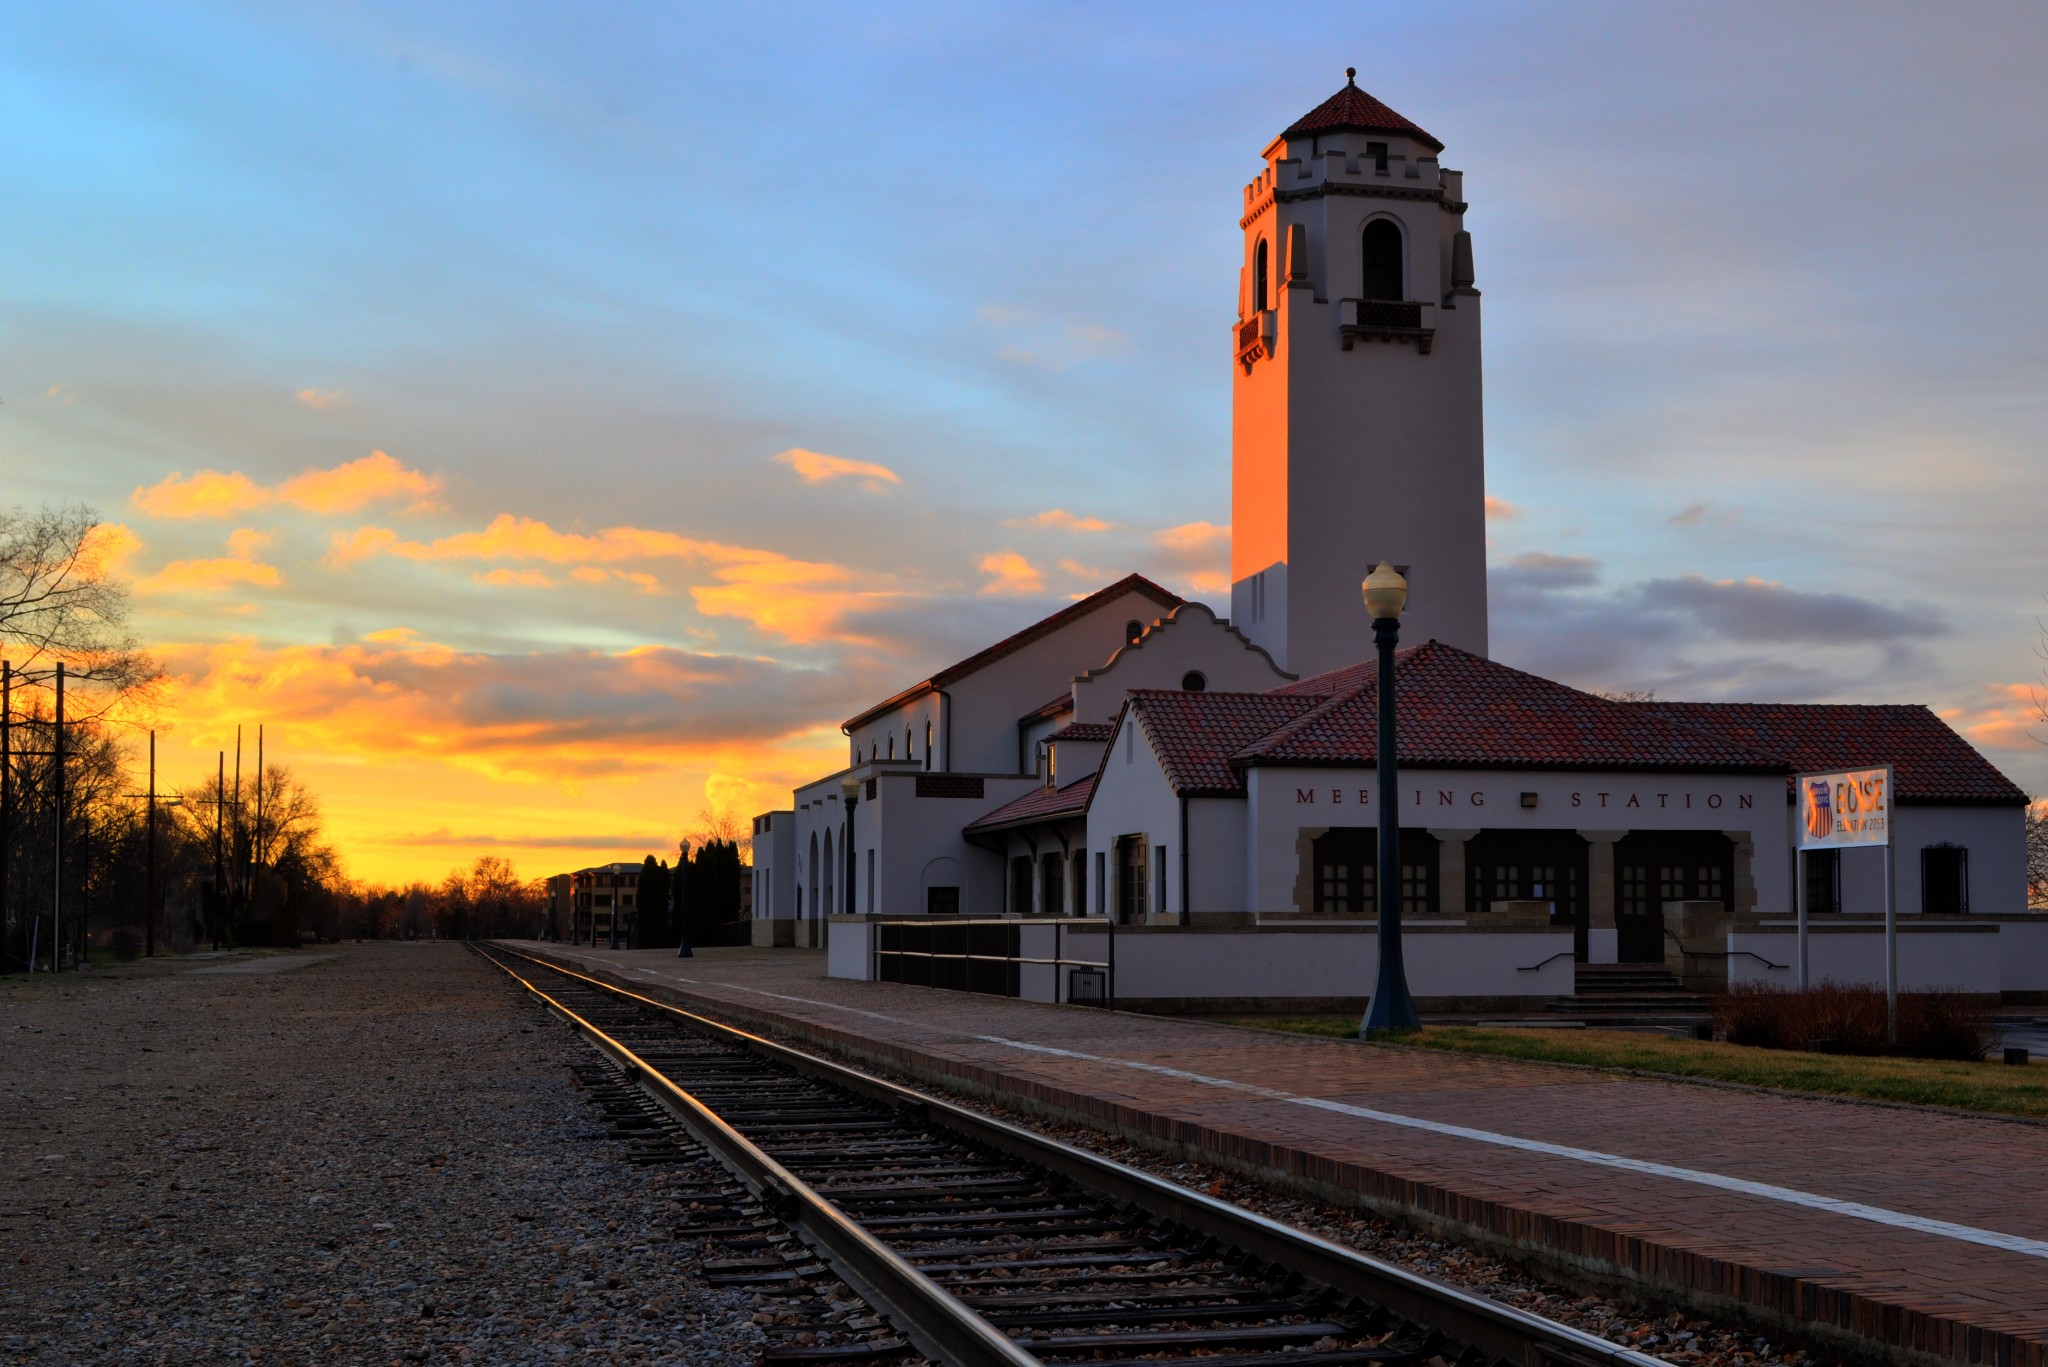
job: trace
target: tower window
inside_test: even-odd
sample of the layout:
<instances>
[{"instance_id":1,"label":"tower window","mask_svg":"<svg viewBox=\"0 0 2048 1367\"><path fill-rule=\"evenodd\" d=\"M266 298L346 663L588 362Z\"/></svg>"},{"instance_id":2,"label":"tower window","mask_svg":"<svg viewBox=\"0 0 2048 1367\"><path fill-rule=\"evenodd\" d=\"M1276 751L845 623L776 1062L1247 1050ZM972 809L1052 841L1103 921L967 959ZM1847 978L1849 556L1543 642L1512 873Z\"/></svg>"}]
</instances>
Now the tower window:
<instances>
[{"instance_id":1,"label":"tower window","mask_svg":"<svg viewBox=\"0 0 2048 1367\"><path fill-rule=\"evenodd\" d=\"M1127 644L1136 643L1142 635L1144 629L1142 623L1136 620L1132 620L1126 623L1125 632L1125 639Z\"/></svg>"},{"instance_id":2,"label":"tower window","mask_svg":"<svg viewBox=\"0 0 2048 1367\"><path fill-rule=\"evenodd\" d=\"M1270 309L1270 271L1269 248L1267 241L1261 237L1256 243L1253 256L1253 309L1255 313L1261 313Z\"/></svg>"},{"instance_id":3,"label":"tower window","mask_svg":"<svg viewBox=\"0 0 2048 1367\"><path fill-rule=\"evenodd\" d=\"M1206 677L1199 671L1187 671L1181 681L1181 689L1188 691L1204 691L1206 687Z\"/></svg>"},{"instance_id":4,"label":"tower window","mask_svg":"<svg viewBox=\"0 0 2048 1367\"><path fill-rule=\"evenodd\" d=\"M1367 223L1363 236L1364 297L1373 300L1405 300L1402 234L1392 219L1379 218Z\"/></svg>"}]
</instances>

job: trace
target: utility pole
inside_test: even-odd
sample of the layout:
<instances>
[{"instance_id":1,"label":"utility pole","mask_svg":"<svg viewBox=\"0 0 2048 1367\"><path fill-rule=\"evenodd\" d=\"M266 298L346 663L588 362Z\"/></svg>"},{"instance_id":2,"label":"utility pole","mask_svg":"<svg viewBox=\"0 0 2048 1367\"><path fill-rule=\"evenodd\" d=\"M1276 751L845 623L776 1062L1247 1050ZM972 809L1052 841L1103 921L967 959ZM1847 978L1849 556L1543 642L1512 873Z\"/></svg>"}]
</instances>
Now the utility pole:
<instances>
[{"instance_id":1,"label":"utility pole","mask_svg":"<svg viewBox=\"0 0 2048 1367\"><path fill-rule=\"evenodd\" d=\"M265 800L264 793L264 727L259 723L258 736L256 780L256 816L253 842L252 863L254 868L260 870L263 863L263 843Z\"/></svg>"},{"instance_id":2,"label":"utility pole","mask_svg":"<svg viewBox=\"0 0 2048 1367\"><path fill-rule=\"evenodd\" d=\"M12 796L11 700L12 680L11 662L0 661L0 940L5 940L7 951L12 949L12 921L10 900L12 837Z\"/></svg>"},{"instance_id":3,"label":"utility pole","mask_svg":"<svg viewBox=\"0 0 2048 1367\"><path fill-rule=\"evenodd\" d=\"M156 733L152 728L149 734L149 780L146 815L146 893L145 916L145 957L154 957L154 933L158 912L157 851L155 813L156 807Z\"/></svg>"},{"instance_id":4,"label":"utility pole","mask_svg":"<svg viewBox=\"0 0 2048 1367\"><path fill-rule=\"evenodd\" d=\"M231 900L235 908L234 923L239 926L242 920L242 905L245 895L243 876L244 862L241 820L242 812L241 768L242 754L242 726L237 724L236 763L234 771L234 794L232 804L233 820L230 827L230 838L228 850Z\"/></svg>"},{"instance_id":5,"label":"utility pole","mask_svg":"<svg viewBox=\"0 0 2048 1367\"><path fill-rule=\"evenodd\" d=\"M214 950L218 951L221 946L221 922L225 919L226 885L222 843L222 818L225 795L225 768L224 751L217 752L216 819L214 838L214 889L216 894L211 927Z\"/></svg>"},{"instance_id":6,"label":"utility pole","mask_svg":"<svg viewBox=\"0 0 2048 1367\"><path fill-rule=\"evenodd\" d=\"M52 888L53 933L51 940L51 972L59 972L62 920L61 915L65 825L65 777L64 711L65 667L60 660L55 669L55 718L53 748L55 801L54 805L55 831Z\"/></svg>"}]
</instances>

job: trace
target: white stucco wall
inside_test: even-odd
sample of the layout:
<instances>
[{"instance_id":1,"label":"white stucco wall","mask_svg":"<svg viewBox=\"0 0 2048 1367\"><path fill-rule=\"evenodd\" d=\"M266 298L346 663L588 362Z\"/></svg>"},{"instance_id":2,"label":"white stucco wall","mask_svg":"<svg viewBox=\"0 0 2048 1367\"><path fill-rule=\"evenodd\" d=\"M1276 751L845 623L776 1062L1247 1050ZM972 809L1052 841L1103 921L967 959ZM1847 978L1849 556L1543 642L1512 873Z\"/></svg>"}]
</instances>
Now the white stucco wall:
<instances>
[{"instance_id":1,"label":"white stucco wall","mask_svg":"<svg viewBox=\"0 0 2048 1367\"><path fill-rule=\"evenodd\" d=\"M1108 722L1117 715L1129 690L1140 688L1178 689L1189 671L1201 672L1208 691L1264 692L1291 682L1293 677L1278 668L1266 652L1233 629L1206 604L1191 601L1163 619L1137 643L1123 647L1105 665L1078 675L1071 684L1075 719L1082 722Z\"/></svg>"},{"instance_id":2,"label":"white stucco wall","mask_svg":"<svg viewBox=\"0 0 2048 1367\"><path fill-rule=\"evenodd\" d=\"M795 914L795 811L785 810L763 813L755 819L751 859L755 884L753 911L756 920L791 919Z\"/></svg>"},{"instance_id":3,"label":"white stucco wall","mask_svg":"<svg viewBox=\"0 0 2048 1367\"><path fill-rule=\"evenodd\" d=\"M1028 753L1020 766L1018 719L1068 688L1074 675L1106 662L1125 642L1126 623L1134 620L1148 627L1168 609L1134 588L1117 595L1081 617L987 665L951 685L944 700L933 694L921 695L856 727L849 735L849 756L865 755L869 746L879 742L885 755L892 737L900 745L906 723L921 742L923 717L933 718L939 770L1013 774L1030 764ZM1032 625L1020 621L1018 631Z\"/></svg>"},{"instance_id":4,"label":"white stucco wall","mask_svg":"<svg viewBox=\"0 0 2048 1367\"><path fill-rule=\"evenodd\" d=\"M2048 958L2035 957L2048 943L2020 935L2007 942L2003 926L1992 923L1902 925L1898 938L1900 988L1906 991L1952 988L1974 993L1999 993L2007 972L2000 962L2009 949L2018 949L2022 959L2033 959L2027 967L2016 966L2013 976L2030 978L2033 991L2048 987ZM1885 982L1884 928L1881 921L1849 925L1835 921L1809 934L1810 980L1880 986ZM1762 932L1730 933L1727 941L1730 983L1764 982L1787 987L1797 986L1797 928L1774 927ZM1751 954L1783 967L1768 967Z\"/></svg>"},{"instance_id":5,"label":"white stucco wall","mask_svg":"<svg viewBox=\"0 0 2048 1367\"><path fill-rule=\"evenodd\" d=\"M1761 912L1790 908L1789 827L1784 818L1784 781L1780 776L1583 773L1414 769L1400 773L1403 828L1438 829L1700 830L1748 834L1756 846L1752 867ZM1263 915L1295 911L1301 832L1340 826L1376 825L1376 772L1366 769L1261 767L1247 772L1247 818L1256 833L1248 848L1246 875L1250 908ZM1536 793L1536 807L1523 807L1521 793Z\"/></svg>"},{"instance_id":6,"label":"white stucco wall","mask_svg":"<svg viewBox=\"0 0 2048 1367\"><path fill-rule=\"evenodd\" d=\"M1121 999L1369 997L1377 969L1377 935L1368 923L1340 930L1227 930L1119 932L1115 947L1115 994ZM1509 933L1415 933L1403 937L1404 960L1411 992L1418 997L1567 997L1573 992L1572 935L1568 929ZM1098 957L1107 952L1105 933L1090 928L1069 929L1070 957Z\"/></svg>"},{"instance_id":7,"label":"white stucco wall","mask_svg":"<svg viewBox=\"0 0 2048 1367\"><path fill-rule=\"evenodd\" d=\"M1147 842L1150 865L1148 884L1148 917L1160 917L1159 882L1162 861L1165 865L1167 896L1165 915L1177 918L1180 904L1180 805L1134 711L1126 711L1112 736L1088 812L1088 849L1105 853L1105 906L1115 911L1117 842L1122 836L1143 835ZM1167 853L1163 862L1159 854L1162 845Z\"/></svg>"}]
</instances>

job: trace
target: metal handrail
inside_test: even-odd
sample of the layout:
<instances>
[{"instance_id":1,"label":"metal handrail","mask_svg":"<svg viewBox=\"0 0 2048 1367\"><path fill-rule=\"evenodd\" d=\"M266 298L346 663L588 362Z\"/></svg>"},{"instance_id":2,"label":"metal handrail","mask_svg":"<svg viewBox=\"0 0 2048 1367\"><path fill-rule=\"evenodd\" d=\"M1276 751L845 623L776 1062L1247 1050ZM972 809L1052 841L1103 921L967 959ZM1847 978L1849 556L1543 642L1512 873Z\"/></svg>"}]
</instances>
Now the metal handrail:
<instances>
[{"instance_id":1,"label":"metal handrail","mask_svg":"<svg viewBox=\"0 0 2048 1367\"><path fill-rule=\"evenodd\" d=\"M1576 949L1568 949L1560 951L1533 965L1519 967L1516 971L1521 972L1537 971L1560 958L1571 958L1576 956Z\"/></svg>"},{"instance_id":2,"label":"metal handrail","mask_svg":"<svg viewBox=\"0 0 2048 1367\"><path fill-rule=\"evenodd\" d=\"M1663 933L1678 946L1681 954L1690 957L1716 957L1729 958L1741 956L1752 958L1770 968L1782 970L1789 969L1790 965L1776 963L1755 952L1746 950L1699 950L1688 948L1675 933L1666 928Z\"/></svg>"},{"instance_id":3,"label":"metal handrail","mask_svg":"<svg viewBox=\"0 0 2048 1367\"><path fill-rule=\"evenodd\" d=\"M880 961L885 955L901 959L913 959L982 962L1052 967L1055 971L1054 1004L1062 1002L1057 970L1063 967L1101 969L1110 977L1104 988L1107 1001L1114 1001L1114 922L1108 918L1011 916L994 918L895 917L868 923L877 928L870 945L870 972L878 980ZM1055 933L1055 956L1048 958L1033 956L916 949L882 949L879 928L883 926L913 926L936 929L943 927L1016 927L1030 924L1051 925ZM1068 925L1102 926L1112 938L1106 960L1070 959L1059 952L1060 934Z\"/></svg>"}]
</instances>

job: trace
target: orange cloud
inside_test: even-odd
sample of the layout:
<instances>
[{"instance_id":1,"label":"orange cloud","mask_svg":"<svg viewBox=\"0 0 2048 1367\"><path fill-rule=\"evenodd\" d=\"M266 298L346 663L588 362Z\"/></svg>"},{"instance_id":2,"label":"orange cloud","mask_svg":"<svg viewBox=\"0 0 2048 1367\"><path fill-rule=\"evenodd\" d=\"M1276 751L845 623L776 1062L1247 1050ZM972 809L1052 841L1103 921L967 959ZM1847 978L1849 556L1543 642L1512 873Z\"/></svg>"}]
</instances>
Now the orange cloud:
<instances>
[{"instance_id":1,"label":"orange cloud","mask_svg":"<svg viewBox=\"0 0 2048 1367\"><path fill-rule=\"evenodd\" d=\"M1944 718L1974 744L1987 749L2030 751L2038 749L2042 737L2048 737L2048 723L2042 716L2042 704L2048 697L2048 690L2037 684L2016 683L1987 685L1983 703L1942 713Z\"/></svg>"},{"instance_id":2,"label":"orange cloud","mask_svg":"<svg viewBox=\"0 0 2048 1367\"><path fill-rule=\"evenodd\" d=\"M866 643L865 637L843 633L845 618L856 609L875 605L890 595L885 592L855 588L851 571L835 565L779 559L730 565L715 571L719 584L689 588L696 609L705 615L745 620L757 628L801 645L826 640Z\"/></svg>"},{"instance_id":3,"label":"orange cloud","mask_svg":"<svg viewBox=\"0 0 2048 1367\"><path fill-rule=\"evenodd\" d=\"M896 472L880 464L828 455L800 448L791 448L772 457L775 461L788 465L809 484L841 479L856 479L866 490L881 493L887 486L900 485L902 479Z\"/></svg>"},{"instance_id":4,"label":"orange cloud","mask_svg":"<svg viewBox=\"0 0 2048 1367\"><path fill-rule=\"evenodd\" d=\"M309 388L297 390L294 398L304 406L317 411L347 406L350 401L346 395L338 391L325 391Z\"/></svg>"},{"instance_id":5,"label":"orange cloud","mask_svg":"<svg viewBox=\"0 0 2048 1367\"><path fill-rule=\"evenodd\" d=\"M1169 551L1192 552L1227 551L1231 528L1227 525L1218 525L1203 520L1164 529L1153 534L1152 541Z\"/></svg>"},{"instance_id":6,"label":"orange cloud","mask_svg":"<svg viewBox=\"0 0 2048 1367\"><path fill-rule=\"evenodd\" d=\"M337 532L332 535L326 561L331 567L341 568L388 550L399 541L397 534L389 529L372 526L362 526L351 532Z\"/></svg>"},{"instance_id":7,"label":"orange cloud","mask_svg":"<svg viewBox=\"0 0 2048 1367\"><path fill-rule=\"evenodd\" d=\"M116 575L124 574L126 564L143 549L143 543L131 529L121 523L101 523L91 529L82 548L81 560L85 562L85 567Z\"/></svg>"},{"instance_id":8,"label":"orange cloud","mask_svg":"<svg viewBox=\"0 0 2048 1367\"><path fill-rule=\"evenodd\" d=\"M1051 528L1074 532L1092 533L1112 530L1115 524L1093 517L1077 516L1058 507L1026 518L1008 519L1003 525Z\"/></svg>"},{"instance_id":9,"label":"orange cloud","mask_svg":"<svg viewBox=\"0 0 2048 1367\"><path fill-rule=\"evenodd\" d=\"M205 468L188 477L176 471L155 485L134 490L130 500L140 511L161 518L221 517L278 502L321 515L352 510L369 503L404 498L412 500L413 510L423 510L442 486L441 480L405 466L381 450L368 456L330 469L311 468L273 488L265 488L241 472L223 473Z\"/></svg>"},{"instance_id":10,"label":"orange cloud","mask_svg":"<svg viewBox=\"0 0 2048 1367\"><path fill-rule=\"evenodd\" d=\"M1022 556L1009 550L983 556L978 562L979 571L992 577L980 590L983 595L1020 595L1041 593L1044 589L1043 573Z\"/></svg>"},{"instance_id":11,"label":"orange cloud","mask_svg":"<svg viewBox=\"0 0 2048 1367\"><path fill-rule=\"evenodd\" d=\"M618 652L575 650L505 654L457 650L401 631L351 644L267 646L249 639L160 647L160 657L176 681L180 727L206 738L231 733L234 721L255 715L291 733L290 751L302 757L373 764L415 760L518 783L559 783L600 769L609 778L660 773L682 762L772 778L783 770L763 752L837 734L815 719L839 714L880 682L843 673L788 668L766 660L646 646Z\"/></svg>"},{"instance_id":12,"label":"orange cloud","mask_svg":"<svg viewBox=\"0 0 2048 1367\"><path fill-rule=\"evenodd\" d=\"M230 554L241 559L254 559L257 553L268 546L274 539L274 533L243 528L230 533L227 543Z\"/></svg>"},{"instance_id":13,"label":"orange cloud","mask_svg":"<svg viewBox=\"0 0 2048 1367\"><path fill-rule=\"evenodd\" d=\"M498 515L481 531L459 533L430 542L402 541L385 529L361 528L351 535L357 544L418 561L475 560L539 561L558 564L592 564L637 559L676 559L725 564L781 560L774 552L693 539L672 533L624 526L589 534L558 531L544 522L507 513Z\"/></svg>"},{"instance_id":14,"label":"orange cloud","mask_svg":"<svg viewBox=\"0 0 2048 1367\"><path fill-rule=\"evenodd\" d=\"M1504 499L1489 495L1484 498L1484 516L1489 521L1499 521L1512 520L1522 515L1522 510L1517 506Z\"/></svg>"},{"instance_id":15,"label":"orange cloud","mask_svg":"<svg viewBox=\"0 0 2048 1367\"><path fill-rule=\"evenodd\" d=\"M309 469L278 486L274 494L278 500L320 515L351 511L370 503L408 498L418 509L442 489L442 480L406 466L381 450L373 450L369 456L328 469Z\"/></svg>"},{"instance_id":16,"label":"orange cloud","mask_svg":"<svg viewBox=\"0 0 2048 1367\"><path fill-rule=\"evenodd\" d=\"M202 468L188 478L177 470L155 485L133 490L130 502L140 511L151 516L165 518L222 517L260 506L268 500L268 492L240 472L227 473Z\"/></svg>"},{"instance_id":17,"label":"orange cloud","mask_svg":"<svg viewBox=\"0 0 2048 1367\"><path fill-rule=\"evenodd\" d=\"M477 573L470 576L474 581L484 585L549 588L556 586L556 581L543 572L536 570L517 570L501 567L490 571Z\"/></svg>"},{"instance_id":18,"label":"orange cloud","mask_svg":"<svg viewBox=\"0 0 2048 1367\"><path fill-rule=\"evenodd\" d=\"M155 574L135 581L134 590L143 594L220 592L238 586L277 587L283 583L282 575L274 566L239 557L172 561Z\"/></svg>"}]
</instances>

